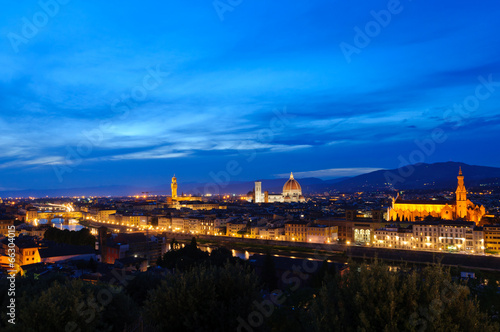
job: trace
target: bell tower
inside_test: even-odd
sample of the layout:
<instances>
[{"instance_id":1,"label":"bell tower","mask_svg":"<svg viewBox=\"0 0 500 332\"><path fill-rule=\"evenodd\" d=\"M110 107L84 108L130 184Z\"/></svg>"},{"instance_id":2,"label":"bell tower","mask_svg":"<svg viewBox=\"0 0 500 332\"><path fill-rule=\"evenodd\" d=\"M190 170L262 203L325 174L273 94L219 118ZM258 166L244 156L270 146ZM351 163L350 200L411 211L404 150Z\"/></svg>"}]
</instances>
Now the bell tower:
<instances>
[{"instance_id":1,"label":"bell tower","mask_svg":"<svg viewBox=\"0 0 500 332\"><path fill-rule=\"evenodd\" d=\"M459 173L459 174L457 178L458 180L458 184L456 192L456 209L457 217L464 218L467 216L467 191L464 184L464 177L462 173L461 167L460 166Z\"/></svg>"},{"instance_id":2,"label":"bell tower","mask_svg":"<svg viewBox=\"0 0 500 332\"><path fill-rule=\"evenodd\" d=\"M172 199L175 200L177 199L177 180L175 176L175 174L172 179L171 188L172 195Z\"/></svg>"},{"instance_id":3,"label":"bell tower","mask_svg":"<svg viewBox=\"0 0 500 332\"><path fill-rule=\"evenodd\" d=\"M260 181L256 181L255 184L255 198L254 203L262 203L262 182Z\"/></svg>"}]
</instances>

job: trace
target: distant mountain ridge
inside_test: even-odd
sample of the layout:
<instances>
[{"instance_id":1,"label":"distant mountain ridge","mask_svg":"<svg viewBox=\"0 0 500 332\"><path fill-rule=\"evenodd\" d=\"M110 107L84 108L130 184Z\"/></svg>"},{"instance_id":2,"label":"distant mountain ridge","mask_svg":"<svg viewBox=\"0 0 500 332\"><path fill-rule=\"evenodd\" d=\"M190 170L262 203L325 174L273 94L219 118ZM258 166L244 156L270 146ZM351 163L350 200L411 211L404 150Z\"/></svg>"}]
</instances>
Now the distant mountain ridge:
<instances>
[{"instance_id":1,"label":"distant mountain ridge","mask_svg":"<svg viewBox=\"0 0 500 332\"><path fill-rule=\"evenodd\" d=\"M472 165L456 162L446 162L442 163L411 165L396 169L375 171L350 178L342 178L327 180L323 180L316 178L298 178L304 194L320 193L336 191L343 192L408 190L415 189L448 190L454 191L457 183L458 170L461 166L465 180L465 184L468 189L475 188L500 188L500 168ZM0 197L32 197L91 196L120 196L137 195L143 192L149 192L153 195L170 195L170 182L162 185L141 187L135 186L124 186L120 185L112 186L42 190L0 191ZM221 194L245 194L254 189L254 181L235 181L218 186L202 183L185 183L179 182L178 192L192 195L204 194L206 189L218 188ZM278 179L262 179L262 189L271 193L280 193L287 179L282 178Z\"/></svg>"},{"instance_id":2,"label":"distant mountain ridge","mask_svg":"<svg viewBox=\"0 0 500 332\"><path fill-rule=\"evenodd\" d=\"M470 165L458 162L443 162L445 163L424 164L410 165L396 169L388 170L381 170L357 176L340 182L333 185L330 189L346 192L365 191L401 190L420 189L444 189L455 190L459 170L461 167L465 180L466 188L485 187L500 187L500 168L482 166Z\"/></svg>"}]
</instances>

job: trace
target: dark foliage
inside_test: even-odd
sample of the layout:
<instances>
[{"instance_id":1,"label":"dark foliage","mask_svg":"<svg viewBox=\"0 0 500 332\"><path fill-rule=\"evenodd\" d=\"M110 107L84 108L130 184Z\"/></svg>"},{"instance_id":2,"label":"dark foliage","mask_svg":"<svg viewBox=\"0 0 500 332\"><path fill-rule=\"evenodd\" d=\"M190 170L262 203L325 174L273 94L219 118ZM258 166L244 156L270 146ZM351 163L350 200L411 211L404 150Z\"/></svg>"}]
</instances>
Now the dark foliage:
<instances>
[{"instance_id":1,"label":"dark foliage","mask_svg":"<svg viewBox=\"0 0 500 332\"><path fill-rule=\"evenodd\" d=\"M79 231L60 230L56 228L51 227L46 230L44 234L44 239L58 243L62 243L74 245L80 245L95 246L96 238L91 234L89 229L85 228Z\"/></svg>"}]
</instances>

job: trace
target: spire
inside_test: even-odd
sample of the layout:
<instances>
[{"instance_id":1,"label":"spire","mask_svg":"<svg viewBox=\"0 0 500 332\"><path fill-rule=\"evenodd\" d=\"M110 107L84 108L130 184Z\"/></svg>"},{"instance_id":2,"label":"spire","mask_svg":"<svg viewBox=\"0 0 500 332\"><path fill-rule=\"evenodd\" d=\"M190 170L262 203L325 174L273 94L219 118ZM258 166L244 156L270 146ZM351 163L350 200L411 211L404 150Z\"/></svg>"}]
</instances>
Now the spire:
<instances>
[{"instance_id":1,"label":"spire","mask_svg":"<svg viewBox=\"0 0 500 332\"><path fill-rule=\"evenodd\" d=\"M290 179L294 179L293 172L291 172Z\"/></svg>"},{"instance_id":2,"label":"spire","mask_svg":"<svg viewBox=\"0 0 500 332\"><path fill-rule=\"evenodd\" d=\"M459 176L460 176L464 175L462 174L461 165L459 168Z\"/></svg>"}]
</instances>

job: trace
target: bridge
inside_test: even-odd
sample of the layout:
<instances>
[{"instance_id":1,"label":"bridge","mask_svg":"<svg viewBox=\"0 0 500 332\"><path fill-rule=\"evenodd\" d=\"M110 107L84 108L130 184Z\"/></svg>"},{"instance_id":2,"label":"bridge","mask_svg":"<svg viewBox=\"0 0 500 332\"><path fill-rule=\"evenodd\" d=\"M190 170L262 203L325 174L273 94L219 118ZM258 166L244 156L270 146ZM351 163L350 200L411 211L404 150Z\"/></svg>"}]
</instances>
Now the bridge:
<instances>
[{"instance_id":1,"label":"bridge","mask_svg":"<svg viewBox=\"0 0 500 332\"><path fill-rule=\"evenodd\" d=\"M40 220L45 219L49 221L50 222L54 219L64 219L64 223L65 225L69 224L69 220L72 219L82 219L83 217L83 213L81 212L38 212L37 215L37 219Z\"/></svg>"},{"instance_id":2,"label":"bridge","mask_svg":"<svg viewBox=\"0 0 500 332\"><path fill-rule=\"evenodd\" d=\"M38 211L58 211L75 212L74 208L70 203L66 204L62 204L42 203L35 203L34 202L33 207L37 208Z\"/></svg>"},{"instance_id":3,"label":"bridge","mask_svg":"<svg viewBox=\"0 0 500 332\"><path fill-rule=\"evenodd\" d=\"M28 209L26 216L26 222L28 222L36 224L39 220L47 219L50 223L54 219L59 218L64 220L64 224L69 224L70 219L83 219L83 213L81 212L75 211L74 207L70 204L54 204L50 203L38 204L36 203L32 206L36 209Z\"/></svg>"}]
</instances>

